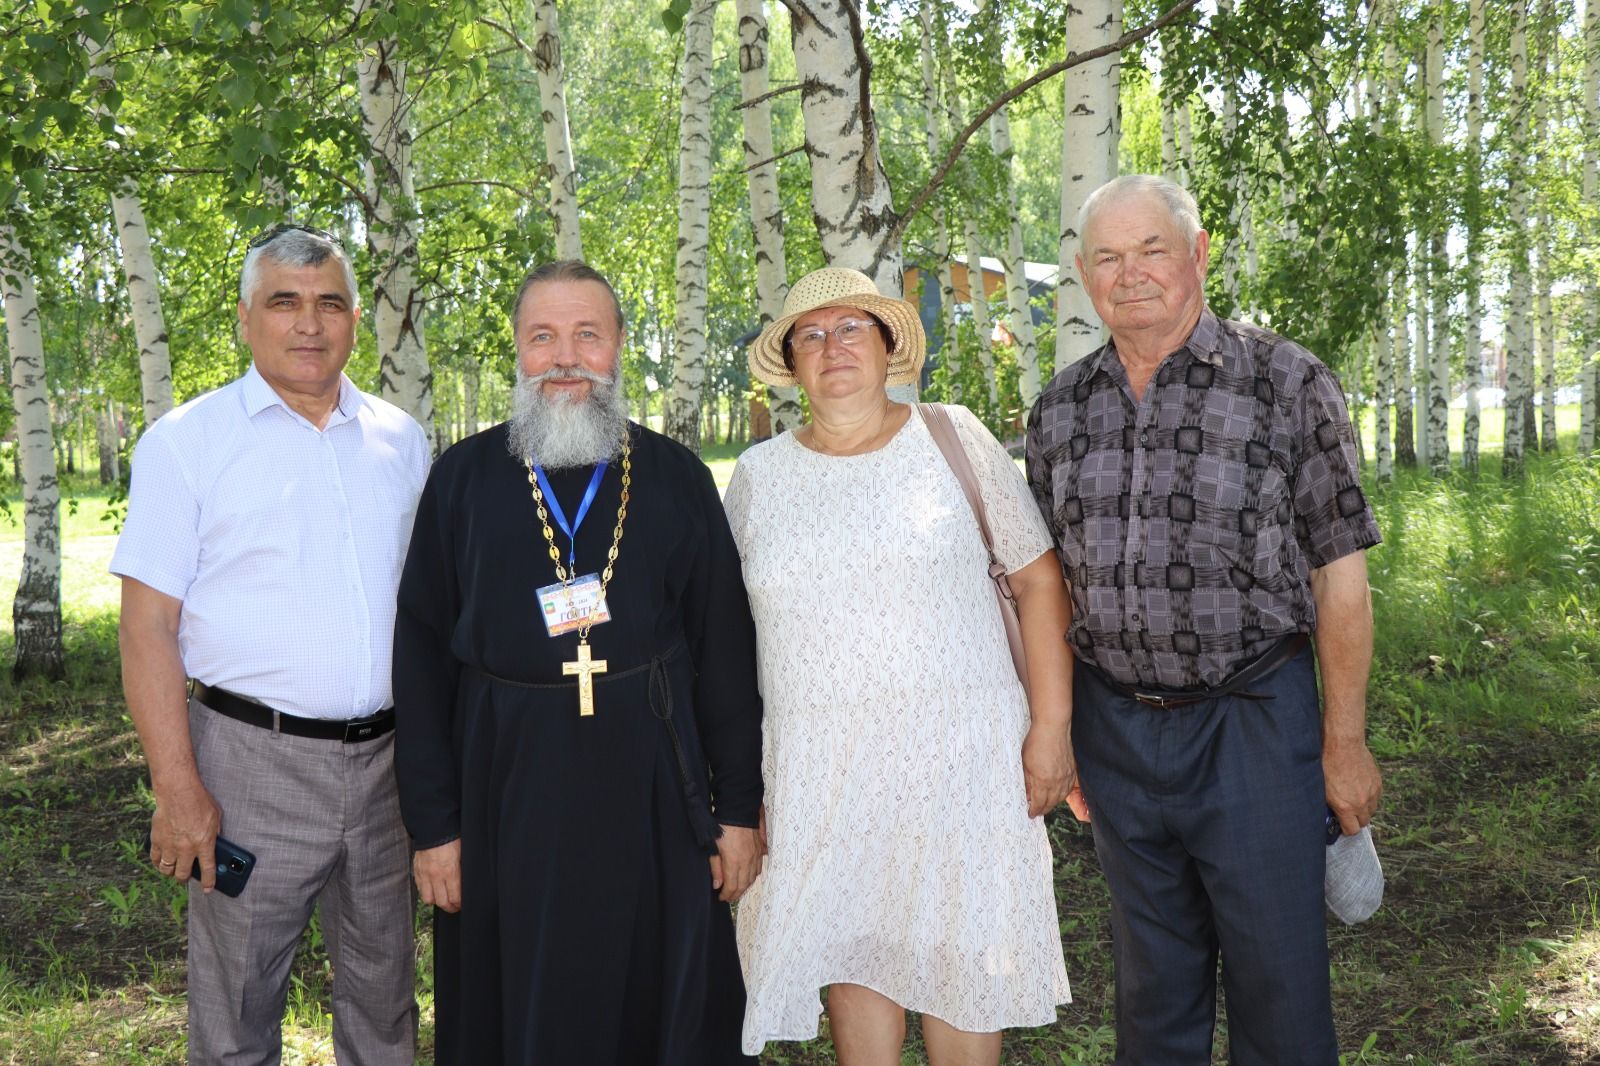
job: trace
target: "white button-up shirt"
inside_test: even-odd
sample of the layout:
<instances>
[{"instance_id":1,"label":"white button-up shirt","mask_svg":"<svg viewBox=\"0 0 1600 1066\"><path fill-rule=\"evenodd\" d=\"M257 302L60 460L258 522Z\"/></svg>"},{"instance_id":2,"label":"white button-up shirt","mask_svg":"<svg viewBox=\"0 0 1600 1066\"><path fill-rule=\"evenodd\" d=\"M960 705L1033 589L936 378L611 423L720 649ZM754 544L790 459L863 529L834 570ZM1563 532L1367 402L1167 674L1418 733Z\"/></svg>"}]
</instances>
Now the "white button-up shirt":
<instances>
[{"instance_id":1,"label":"white button-up shirt","mask_svg":"<svg viewBox=\"0 0 1600 1066\"><path fill-rule=\"evenodd\" d=\"M253 366L241 379L172 410L147 430L134 451L128 514L109 569L182 601L178 646L187 675L294 715L338 720L366 716L391 705L391 641L398 582L430 456L421 427L398 407L363 393L341 375L338 405L322 431L287 406Z\"/></svg>"}]
</instances>

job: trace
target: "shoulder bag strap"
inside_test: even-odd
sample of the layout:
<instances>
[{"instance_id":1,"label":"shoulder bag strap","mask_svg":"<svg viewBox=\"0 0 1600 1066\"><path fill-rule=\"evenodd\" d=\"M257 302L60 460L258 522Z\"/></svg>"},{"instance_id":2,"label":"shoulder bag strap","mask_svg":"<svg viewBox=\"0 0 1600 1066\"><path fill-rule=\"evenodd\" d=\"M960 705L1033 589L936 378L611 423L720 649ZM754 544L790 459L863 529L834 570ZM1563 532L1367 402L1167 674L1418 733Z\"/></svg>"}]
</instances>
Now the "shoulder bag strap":
<instances>
[{"instance_id":1,"label":"shoulder bag strap","mask_svg":"<svg viewBox=\"0 0 1600 1066\"><path fill-rule=\"evenodd\" d=\"M988 572L994 584L1015 668L1026 689L1027 683L1025 660L1015 601L1004 566L996 559L992 535L974 469L960 441L956 428L942 405L919 403L918 408L933 440L940 450L961 487L976 520L989 562Z\"/></svg>"}]
</instances>

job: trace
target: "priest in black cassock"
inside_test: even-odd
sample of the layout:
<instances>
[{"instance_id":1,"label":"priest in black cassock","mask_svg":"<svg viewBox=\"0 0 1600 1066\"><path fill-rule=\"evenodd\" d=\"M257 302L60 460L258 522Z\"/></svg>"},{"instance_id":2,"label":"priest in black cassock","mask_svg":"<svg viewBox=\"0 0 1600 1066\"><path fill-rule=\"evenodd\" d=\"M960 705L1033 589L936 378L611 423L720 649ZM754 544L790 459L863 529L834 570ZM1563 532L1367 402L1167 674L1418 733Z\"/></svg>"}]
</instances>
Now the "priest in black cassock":
<instances>
[{"instance_id":1,"label":"priest in black cassock","mask_svg":"<svg viewBox=\"0 0 1600 1066\"><path fill-rule=\"evenodd\" d=\"M558 262L530 273L512 310L519 372L512 420L456 444L435 463L421 500L399 593L394 654L397 774L403 816L416 848L413 870L422 899L434 905L437 1061L442 1064L713 1066L754 1061L738 1053L744 994L729 908L759 872L760 721L752 622L735 547L710 473L687 448L629 421L620 383L621 309L607 280L580 262Z\"/></svg>"}]
</instances>

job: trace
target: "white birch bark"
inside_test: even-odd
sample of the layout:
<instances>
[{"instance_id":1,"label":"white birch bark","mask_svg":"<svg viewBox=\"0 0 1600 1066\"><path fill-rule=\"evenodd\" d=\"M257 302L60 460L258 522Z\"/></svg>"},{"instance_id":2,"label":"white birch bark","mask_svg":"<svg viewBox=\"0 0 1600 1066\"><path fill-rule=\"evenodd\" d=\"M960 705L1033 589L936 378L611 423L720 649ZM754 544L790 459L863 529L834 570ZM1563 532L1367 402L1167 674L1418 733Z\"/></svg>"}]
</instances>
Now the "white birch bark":
<instances>
[{"instance_id":1,"label":"white birch bark","mask_svg":"<svg viewBox=\"0 0 1600 1066\"><path fill-rule=\"evenodd\" d=\"M989 120L991 147L1000 164L1001 202L1005 208L1006 232L997 249L1005 279L1010 330L1015 344L1015 361L1018 369L1020 402L1023 411L1031 411L1041 387L1037 345L1029 297L1019 206L1013 175L1013 153L1007 109L1001 106ZM990 67L997 83L1004 82L1003 45L998 39L987 42ZM1120 3L1116 3L1117 27L1111 32L1120 36ZM1115 152L1115 127L1110 151ZM979 0L979 11L983 10L986 0Z\"/></svg>"},{"instance_id":2,"label":"white birch bark","mask_svg":"<svg viewBox=\"0 0 1600 1066\"><path fill-rule=\"evenodd\" d=\"M110 197L139 357L144 426L149 426L174 406L170 356L159 291L159 277L153 259L150 236L135 181L126 176ZM114 88L114 70L104 56L108 48L85 36L82 40L90 67L90 77L99 87L92 106L97 117L111 114L101 96Z\"/></svg>"},{"instance_id":3,"label":"white birch bark","mask_svg":"<svg viewBox=\"0 0 1600 1066\"><path fill-rule=\"evenodd\" d=\"M1178 170L1177 154L1176 128L1173 103L1163 94L1160 101L1161 137L1161 159L1163 176L1169 180L1179 184L1183 183Z\"/></svg>"},{"instance_id":4,"label":"white birch bark","mask_svg":"<svg viewBox=\"0 0 1600 1066\"><path fill-rule=\"evenodd\" d=\"M998 393L993 361L993 328L986 282L986 274L982 264L984 249L982 238L975 218L969 213L964 220L964 240L966 247L966 269L969 300L976 339L976 347L986 385L991 409L998 404Z\"/></svg>"},{"instance_id":5,"label":"white birch bark","mask_svg":"<svg viewBox=\"0 0 1600 1066\"><path fill-rule=\"evenodd\" d=\"M973 208L964 215L961 242L964 246L967 285L975 338L975 346L986 387L990 410L998 406L998 391L993 358L993 328L989 312L990 308L982 263L985 247ZM954 67L947 63L944 67L945 94L948 119L951 129L963 128L966 123ZM969 203L976 204L982 195L975 185L974 170L965 159L959 162L964 197Z\"/></svg>"},{"instance_id":6,"label":"white birch bark","mask_svg":"<svg viewBox=\"0 0 1600 1066\"><path fill-rule=\"evenodd\" d=\"M716 0L695 0L683 25L684 49L679 135L678 222L673 376L663 414L663 431L698 454L707 349L706 326L711 146L710 130L711 42Z\"/></svg>"},{"instance_id":7,"label":"white birch bark","mask_svg":"<svg viewBox=\"0 0 1600 1066\"><path fill-rule=\"evenodd\" d=\"M97 405L95 415L95 431L97 448L99 481L102 486L113 484L118 478L119 470L117 443L113 430L111 400L107 399Z\"/></svg>"},{"instance_id":8,"label":"white birch bark","mask_svg":"<svg viewBox=\"0 0 1600 1066\"><path fill-rule=\"evenodd\" d=\"M1583 28L1584 74L1582 82L1582 108L1585 127L1582 195L1592 215L1589 232L1591 246L1600 246L1600 0L1586 0ZM1587 295L1587 342L1584 348L1586 359L1581 365L1579 376L1582 396L1579 447L1584 454L1592 453L1596 445L1596 423L1600 408L1600 284L1590 278Z\"/></svg>"},{"instance_id":9,"label":"white birch bark","mask_svg":"<svg viewBox=\"0 0 1600 1066\"><path fill-rule=\"evenodd\" d=\"M1063 76L1063 127L1061 161L1061 202L1056 311L1056 371L1091 353L1102 344L1103 327L1072 264L1079 249L1078 214L1090 194L1115 175L1110 166L1115 149L1108 144L1116 136L1116 81L1113 69L1119 59L1114 55L1070 68ZM1067 52L1082 52L1110 42L1119 17L1115 0L1085 0L1067 6L1064 22Z\"/></svg>"},{"instance_id":10,"label":"white birch bark","mask_svg":"<svg viewBox=\"0 0 1600 1066\"><path fill-rule=\"evenodd\" d=\"M1527 158L1529 146L1527 84L1528 66L1527 39L1527 0L1511 0L1509 7L1512 21L1511 56L1511 94L1507 115L1510 148L1507 163L1509 173L1507 250L1509 262L1507 345L1507 374L1502 472L1505 477L1520 477L1524 468L1525 436L1524 406L1531 391L1525 369L1532 343L1530 322L1531 282L1529 275L1528 194Z\"/></svg>"},{"instance_id":11,"label":"white birch bark","mask_svg":"<svg viewBox=\"0 0 1600 1066\"><path fill-rule=\"evenodd\" d=\"M1037 344L1029 296L1018 198L1012 175L1012 147L1006 108L1000 108L990 120L991 145L1003 168L1001 178L1004 185L1004 202L1007 214L1007 237L999 249L1006 281L1010 329L1015 340L1021 408L1030 412L1039 395L1041 386Z\"/></svg>"},{"instance_id":12,"label":"white birch bark","mask_svg":"<svg viewBox=\"0 0 1600 1066\"><path fill-rule=\"evenodd\" d=\"M464 436L476 435L480 427L480 400L482 393L482 383L481 366L475 358L469 356L462 370L463 390L463 426Z\"/></svg>"},{"instance_id":13,"label":"white birch bark","mask_svg":"<svg viewBox=\"0 0 1600 1066\"><path fill-rule=\"evenodd\" d=\"M1484 68L1486 31L1484 0L1469 0L1469 48L1466 163L1466 262L1463 270L1466 307L1464 330L1464 356L1466 372L1466 401L1461 462L1464 471L1478 471L1480 427L1479 390L1482 384L1482 350L1481 336L1483 311L1481 289L1482 267L1482 210L1481 201Z\"/></svg>"},{"instance_id":14,"label":"white birch bark","mask_svg":"<svg viewBox=\"0 0 1600 1066\"><path fill-rule=\"evenodd\" d=\"M1542 209L1539 217L1537 243L1538 247L1534 307L1537 324L1537 355L1540 397L1539 407L1539 446L1541 451L1557 451L1555 388L1556 384L1556 330L1552 294L1553 277L1550 229L1552 222L1548 209Z\"/></svg>"},{"instance_id":15,"label":"white birch bark","mask_svg":"<svg viewBox=\"0 0 1600 1066\"><path fill-rule=\"evenodd\" d=\"M1190 177L1194 172L1194 151L1190 103L1187 99L1178 104L1174 115L1178 145L1178 163L1185 188L1189 187Z\"/></svg>"},{"instance_id":16,"label":"white birch bark","mask_svg":"<svg viewBox=\"0 0 1600 1066\"><path fill-rule=\"evenodd\" d=\"M1444 222L1434 221L1428 237L1427 268L1432 288L1429 314L1430 336L1428 357L1426 459L1433 476L1448 475L1450 463L1448 431L1450 351L1447 280L1450 268ZM1437 150L1445 141L1443 105L1444 87L1444 34L1445 4L1440 2L1429 20L1427 47L1427 92L1425 117L1430 145Z\"/></svg>"},{"instance_id":17,"label":"white birch bark","mask_svg":"<svg viewBox=\"0 0 1600 1066\"><path fill-rule=\"evenodd\" d=\"M415 196L412 160L411 100L407 95L407 67L397 38L358 41L359 58L356 64L363 128L371 149L363 163L366 199L366 233L374 267L373 318L380 364L380 396L408 412L431 438L434 427L434 381L424 339L424 303L419 282L420 214ZM352 13L359 22L371 9L392 10L394 0L352 0Z\"/></svg>"},{"instance_id":18,"label":"white birch bark","mask_svg":"<svg viewBox=\"0 0 1600 1066\"><path fill-rule=\"evenodd\" d=\"M1402 268L1394 275L1391 302L1394 338L1393 357L1394 376L1391 391L1394 407L1394 460L1398 466L1414 467L1417 462L1409 330L1409 288L1406 270ZM1392 135L1403 134L1403 76L1392 29L1392 20L1386 13L1383 18L1384 38L1381 67L1387 73L1383 96L1394 105Z\"/></svg>"},{"instance_id":19,"label":"white birch bark","mask_svg":"<svg viewBox=\"0 0 1600 1066\"><path fill-rule=\"evenodd\" d=\"M1375 473L1380 482L1391 481L1394 473L1391 429L1394 365L1393 340L1389 322L1390 302L1386 299L1379 308L1377 320L1373 325L1374 381L1374 408L1375 424L1374 447ZM1369 123L1374 136L1381 139L1384 131L1382 82L1369 62L1365 76L1367 87L1365 98ZM1376 5L1371 5L1369 18L1377 32L1383 32L1377 17ZM1387 273L1380 283L1387 289Z\"/></svg>"},{"instance_id":20,"label":"white birch bark","mask_svg":"<svg viewBox=\"0 0 1600 1066\"><path fill-rule=\"evenodd\" d=\"M1422 406L1415 423L1417 460L1422 466L1429 463L1428 377L1431 366L1430 360L1431 324L1429 317L1431 282L1428 259L1427 237L1420 229L1415 236L1415 252L1413 292L1414 303L1413 314L1415 334L1414 362L1413 368L1417 402Z\"/></svg>"},{"instance_id":21,"label":"white birch bark","mask_svg":"<svg viewBox=\"0 0 1600 1066\"><path fill-rule=\"evenodd\" d=\"M1400 270L1395 273L1391 300L1393 336L1393 383L1391 391L1395 410L1394 427L1394 456L1396 464L1407 467L1415 467L1417 462L1413 421L1411 354L1409 323L1409 288L1407 271Z\"/></svg>"},{"instance_id":22,"label":"white birch bark","mask_svg":"<svg viewBox=\"0 0 1600 1066\"><path fill-rule=\"evenodd\" d=\"M1107 181L1120 173L1120 149L1122 126L1122 117L1120 100L1122 55L1118 53L1108 57L1110 64L1108 73L1109 87L1111 131L1105 145L1107 153L1106 168ZM1110 24L1105 32L1108 39L1115 40L1123 34L1124 0L1110 0Z\"/></svg>"},{"instance_id":23,"label":"white birch bark","mask_svg":"<svg viewBox=\"0 0 1600 1066\"><path fill-rule=\"evenodd\" d=\"M40 317L30 255L10 220L0 220L0 291L10 355L10 378L23 489L24 529L23 565L12 610L16 649L13 678L19 680L27 676L63 677L64 671L60 586L61 566L59 494Z\"/></svg>"},{"instance_id":24,"label":"white birch bark","mask_svg":"<svg viewBox=\"0 0 1600 1066\"><path fill-rule=\"evenodd\" d=\"M576 179L564 93L564 76L558 15L555 0L531 0L535 30L534 56L541 96L541 118L546 149L546 160L550 175L550 211L554 228L556 251L559 258L581 260L583 256L576 189Z\"/></svg>"},{"instance_id":25,"label":"white birch bark","mask_svg":"<svg viewBox=\"0 0 1600 1066\"><path fill-rule=\"evenodd\" d=\"M1555 324L1551 291L1554 280L1552 265L1551 217L1547 198L1542 198L1536 228L1537 262L1534 303L1538 329L1536 346L1531 356L1537 356L1537 371L1542 395L1538 404L1539 446L1540 451L1557 451L1555 412ZM1550 74L1550 49L1556 30L1549 22L1548 6L1537 35L1539 40L1536 75L1540 84L1536 97L1533 136L1542 168L1552 167L1548 138L1550 134L1549 88L1546 84Z\"/></svg>"},{"instance_id":26,"label":"white birch bark","mask_svg":"<svg viewBox=\"0 0 1600 1066\"><path fill-rule=\"evenodd\" d=\"M760 324L763 328L780 317L787 292L786 260L777 169L774 157L770 102L750 103L766 95L769 85L767 62L769 30L764 11L764 0L736 0L736 10L743 109L744 152L756 263L756 283ZM798 387L766 389L774 436L800 425L803 420Z\"/></svg>"},{"instance_id":27,"label":"white birch bark","mask_svg":"<svg viewBox=\"0 0 1600 1066\"><path fill-rule=\"evenodd\" d=\"M957 379L960 369L960 351L950 239L943 206L936 202L933 211L935 242L934 252L937 263L942 329L941 358L950 382L951 402L960 402L960 385ZM921 32L921 68L927 148L930 161L936 161L941 157L940 108L935 60L934 37L935 3L931 0L923 0L919 9Z\"/></svg>"},{"instance_id":28,"label":"white birch bark","mask_svg":"<svg viewBox=\"0 0 1600 1066\"><path fill-rule=\"evenodd\" d=\"M892 246L883 239L895 218L889 181L881 161L877 125L867 87L870 77L870 62L864 42L851 20L860 13L852 0L821 0L791 13L791 32L799 79L803 84L802 105L807 155L810 161L813 215L827 265L853 267L872 277L881 292L895 296L902 295L901 251L897 241Z\"/></svg>"}]
</instances>

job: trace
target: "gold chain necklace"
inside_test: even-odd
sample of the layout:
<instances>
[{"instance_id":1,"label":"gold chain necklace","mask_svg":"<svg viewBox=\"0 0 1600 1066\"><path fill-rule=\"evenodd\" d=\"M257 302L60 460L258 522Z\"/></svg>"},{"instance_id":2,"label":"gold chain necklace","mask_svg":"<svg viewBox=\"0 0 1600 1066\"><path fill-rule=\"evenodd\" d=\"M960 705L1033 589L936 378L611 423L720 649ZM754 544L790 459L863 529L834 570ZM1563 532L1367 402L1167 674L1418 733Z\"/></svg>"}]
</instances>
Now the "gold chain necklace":
<instances>
[{"instance_id":1,"label":"gold chain necklace","mask_svg":"<svg viewBox=\"0 0 1600 1066\"><path fill-rule=\"evenodd\" d=\"M631 476L631 441L625 438L621 460L622 478L621 493L613 539L601 577L600 593L602 598L613 575L614 564L617 558L630 496ZM567 571L555 542L543 496L533 464L525 458L524 463L544 538L547 543L549 555L554 564L556 576L563 586L570 586L576 575ZM586 642L590 625L584 624L579 630L579 642Z\"/></svg>"}]
</instances>

